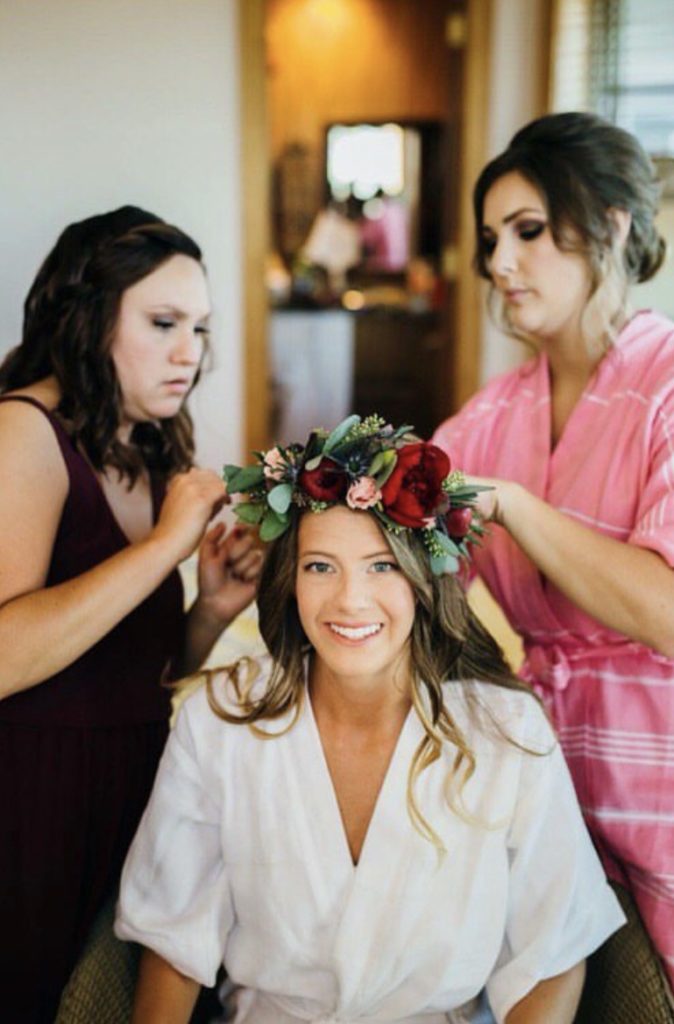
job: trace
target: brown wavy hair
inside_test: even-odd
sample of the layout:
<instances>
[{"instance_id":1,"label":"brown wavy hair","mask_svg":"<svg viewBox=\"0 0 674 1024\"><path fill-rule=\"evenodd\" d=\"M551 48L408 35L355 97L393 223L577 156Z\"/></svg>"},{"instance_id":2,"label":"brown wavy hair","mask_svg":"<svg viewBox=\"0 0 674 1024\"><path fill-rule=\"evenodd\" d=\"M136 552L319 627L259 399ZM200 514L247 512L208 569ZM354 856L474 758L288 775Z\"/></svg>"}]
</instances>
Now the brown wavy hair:
<instances>
[{"instance_id":1,"label":"brown wavy hair","mask_svg":"<svg viewBox=\"0 0 674 1024\"><path fill-rule=\"evenodd\" d=\"M439 847L437 836L418 808L414 796L414 784L420 772L439 758L443 744L449 742L458 750L445 789L449 805L457 806L451 792L459 793L475 769L475 755L446 706L444 696L447 686L460 686L465 701L483 723L486 719L503 739L513 742L487 708L479 704L471 684L477 681L525 693L537 701L525 683L511 672L500 648L470 608L461 583L452 575L434 576L422 538L409 531L399 534L382 531L418 602L410 640L412 675L412 703L426 733L413 757L408 778L408 813L419 832ZM263 738L280 734L261 729L259 723L291 714L289 730L301 712L305 686L305 657L311 649L300 620L295 594L299 522L303 513L295 515L287 531L270 545L261 576L258 599L260 631L273 661L272 671L263 694L254 697L258 666L248 658L225 670L235 689L239 712L227 712L214 693L213 672L206 672L208 701L213 711L226 722L249 725Z\"/></svg>"},{"instance_id":2,"label":"brown wavy hair","mask_svg":"<svg viewBox=\"0 0 674 1024\"><path fill-rule=\"evenodd\" d=\"M134 206L124 206L114 211L95 216L67 226L39 270L25 300L22 341L0 364L0 393L23 388L53 374L62 394L57 411L74 441L97 470L112 466L133 483L143 467L165 476L190 467L194 452L192 421L185 407L172 419L134 425L130 444L123 444L117 437L121 413L121 394L110 350L123 293L174 255L182 254L202 263L201 249L188 235L153 214Z\"/></svg>"},{"instance_id":3,"label":"brown wavy hair","mask_svg":"<svg viewBox=\"0 0 674 1024\"><path fill-rule=\"evenodd\" d=\"M553 240L560 250L585 256L591 276L591 290L584 315L583 329L589 345L609 346L625 313L628 283L643 282L653 277L663 263L666 246L654 223L661 189L653 165L635 136L591 113L570 112L548 115L532 121L516 133L505 150L485 166L476 183L473 198L476 239L474 266L478 274L490 282L489 253L483 235L485 197L494 183L505 175L516 171L537 189L546 207ZM621 253L616 247L616 227L612 210L624 210L631 214L630 231ZM490 302L501 327L525 341L498 312L491 291Z\"/></svg>"}]
</instances>

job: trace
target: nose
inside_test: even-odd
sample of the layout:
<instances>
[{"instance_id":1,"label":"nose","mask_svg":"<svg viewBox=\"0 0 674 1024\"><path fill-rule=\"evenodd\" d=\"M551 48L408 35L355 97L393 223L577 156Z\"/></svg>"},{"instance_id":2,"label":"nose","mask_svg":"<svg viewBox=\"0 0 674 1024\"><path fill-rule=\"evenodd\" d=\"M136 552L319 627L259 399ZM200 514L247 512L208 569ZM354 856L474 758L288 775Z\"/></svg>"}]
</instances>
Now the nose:
<instances>
[{"instance_id":1,"label":"nose","mask_svg":"<svg viewBox=\"0 0 674 1024\"><path fill-rule=\"evenodd\" d=\"M171 362L181 365L197 365L200 361L203 351L203 338L187 325L183 325L177 333L174 345L171 352Z\"/></svg>"},{"instance_id":2,"label":"nose","mask_svg":"<svg viewBox=\"0 0 674 1024\"><path fill-rule=\"evenodd\" d=\"M490 269L494 275L504 277L517 271L517 248L515 240L509 233L504 232L497 240L493 251L490 258Z\"/></svg>"},{"instance_id":3,"label":"nose","mask_svg":"<svg viewBox=\"0 0 674 1024\"><path fill-rule=\"evenodd\" d=\"M352 612L362 609L368 605L368 597L366 583L361 573L354 571L342 570L339 581L338 604L341 610Z\"/></svg>"}]
</instances>

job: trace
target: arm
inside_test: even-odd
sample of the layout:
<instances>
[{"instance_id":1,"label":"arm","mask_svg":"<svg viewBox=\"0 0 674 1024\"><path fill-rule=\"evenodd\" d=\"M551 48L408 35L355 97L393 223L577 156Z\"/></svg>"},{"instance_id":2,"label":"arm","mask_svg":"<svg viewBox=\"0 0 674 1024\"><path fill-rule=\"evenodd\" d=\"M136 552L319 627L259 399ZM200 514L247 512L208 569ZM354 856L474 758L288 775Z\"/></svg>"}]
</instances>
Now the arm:
<instances>
[{"instance_id":1,"label":"arm","mask_svg":"<svg viewBox=\"0 0 674 1024\"><path fill-rule=\"evenodd\" d=\"M605 625L670 657L674 657L674 631L672 627L672 610L674 606L674 572L658 553L624 542L615 540L585 526L536 497L517 483L499 480L480 481L492 485L496 490L482 494L482 509L486 517L502 525L536 566L570 601Z\"/></svg>"},{"instance_id":2,"label":"arm","mask_svg":"<svg viewBox=\"0 0 674 1024\"><path fill-rule=\"evenodd\" d=\"M524 697L522 726L515 727L515 718L508 718L507 731L524 749L519 753L504 756L519 758L517 791L506 839L509 872L504 941L486 988L496 1020L513 1024L565 1024L573 1019L573 1007L583 979L583 961L624 923L625 918L605 876L583 820L566 763L543 712L531 696Z\"/></svg>"},{"instance_id":3,"label":"arm","mask_svg":"<svg viewBox=\"0 0 674 1024\"><path fill-rule=\"evenodd\" d=\"M142 956L139 977L135 995L131 1024L188 1024L201 987L198 982L180 973L170 964L151 950L145 949Z\"/></svg>"},{"instance_id":4,"label":"arm","mask_svg":"<svg viewBox=\"0 0 674 1024\"><path fill-rule=\"evenodd\" d=\"M147 975L139 988L135 1021L142 1022L160 1020L158 1004L153 1004L155 1017L140 1011L151 1000L154 978L163 998L170 999L173 988L185 995L185 1005L191 984L214 986L235 918L230 886L223 854L222 811L223 751L226 740L222 722L211 712L204 686L184 700L166 744L149 801L130 848L122 874L114 933L121 939L136 942L153 951L147 954ZM186 1018L165 1017L167 1021Z\"/></svg>"},{"instance_id":5,"label":"arm","mask_svg":"<svg viewBox=\"0 0 674 1024\"><path fill-rule=\"evenodd\" d=\"M566 972L540 982L507 1013L504 1024L572 1024L579 1003L585 976L585 962L583 961Z\"/></svg>"},{"instance_id":6,"label":"arm","mask_svg":"<svg viewBox=\"0 0 674 1024\"><path fill-rule=\"evenodd\" d=\"M53 546L68 489L67 474L56 439L47 421L28 407L7 403L0 411L0 480L13 482L0 491L0 649L3 653L0 669L0 699L42 682L84 653L152 592L183 558L195 549L210 518L225 500L224 486L216 474L196 469L178 476L170 484L158 524L146 539L129 547L77 577L55 587L45 587Z\"/></svg>"}]
</instances>

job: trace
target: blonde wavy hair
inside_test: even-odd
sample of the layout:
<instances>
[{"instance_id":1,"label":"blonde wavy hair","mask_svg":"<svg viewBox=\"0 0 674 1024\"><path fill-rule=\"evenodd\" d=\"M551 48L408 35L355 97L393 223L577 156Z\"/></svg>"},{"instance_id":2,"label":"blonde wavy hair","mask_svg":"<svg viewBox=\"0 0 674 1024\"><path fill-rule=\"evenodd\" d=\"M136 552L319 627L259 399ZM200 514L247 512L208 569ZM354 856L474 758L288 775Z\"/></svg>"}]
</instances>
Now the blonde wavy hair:
<instances>
[{"instance_id":1,"label":"blonde wavy hair","mask_svg":"<svg viewBox=\"0 0 674 1024\"><path fill-rule=\"evenodd\" d=\"M465 817L459 805L463 788L475 771L476 755L445 705L444 691L447 686L461 686L468 708L487 717L501 737L519 747L486 708L479 704L470 683L477 681L512 690L521 690L536 699L527 686L510 671L500 648L469 607L462 586L454 575L433 576L422 539L412 531L398 534L382 532L416 597L417 609L410 638L411 700L425 734L413 756L408 777L407 806L414 828L441 850L441 841L420 810L414 796L415 783L420 773L439 758L444 744L451 743L457 751L444 786L448 804ZM261 579L258 598L260 631L272 658L273 668L263 693L259 694L256 682L260 668L248 658L224 669L236 695L237 712L228 711L216 697L212 671L206 675L208 700L212 711L226 722L249 725L261 738L272 738L290 730L300 714L305 692L305 660L311 649L299 617L295 593L298 530L301 514L296 514L287 532L270 544ZM290 714L290 721L281 732L269 732L260 725Z\"/></svg>"}]
</instances>

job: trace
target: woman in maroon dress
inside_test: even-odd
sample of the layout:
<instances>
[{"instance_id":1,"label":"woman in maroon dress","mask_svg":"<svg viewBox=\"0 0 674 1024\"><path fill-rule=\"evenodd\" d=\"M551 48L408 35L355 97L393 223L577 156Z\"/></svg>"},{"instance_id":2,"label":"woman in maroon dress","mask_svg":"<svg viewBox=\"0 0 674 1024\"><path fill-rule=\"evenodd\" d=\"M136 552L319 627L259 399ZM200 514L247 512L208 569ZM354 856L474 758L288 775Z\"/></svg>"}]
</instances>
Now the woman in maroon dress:
<instances>
[{"instance_id":1,"label":"woman in maroon dress","mask_svg":"<svg viewBox=\"0 0 674 1024\"><path fill-rule=\"evenodd\" d=\"M5 1024L40 1024L53 1021L60 994L97 912L114 889L129 844L146 801L168 728L169 695L161 680L197 669L224 627L252 599L260 561L247 536L207 524L227 498L217 474L193 467L192 427L183 401L197 380L208 333L209 299L199 248L186 234L141 209L126 207L67 227L40 270L26 300L23 341L0 366L0 811L0 996ZM186 615L177 564L199 547L199 594Z\"/></svg>"}]
</instances>

